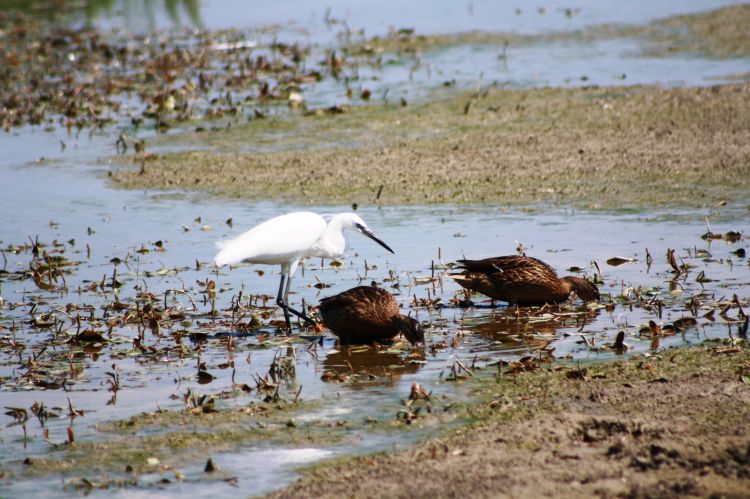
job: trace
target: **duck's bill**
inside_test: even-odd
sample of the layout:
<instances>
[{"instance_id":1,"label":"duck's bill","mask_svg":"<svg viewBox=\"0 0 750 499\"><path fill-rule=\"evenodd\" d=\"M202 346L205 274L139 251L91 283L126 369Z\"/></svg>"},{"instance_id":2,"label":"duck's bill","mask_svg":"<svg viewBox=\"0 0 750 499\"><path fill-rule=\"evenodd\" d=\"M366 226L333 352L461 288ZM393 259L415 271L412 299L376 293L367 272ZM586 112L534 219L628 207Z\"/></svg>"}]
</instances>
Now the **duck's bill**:
<instances>
[{"instance_id":1,"label":"duck's bill","mask_svg":"<svg viewBox=\"0 0 750 499\"><path fill-rule=\"evenodd\" d=\"M395 252L384 242L376 236L373 232L366 228L360 226L359 228L360 232L380 245L391 253L395 254Z\"/></svg>"}]
</instances>

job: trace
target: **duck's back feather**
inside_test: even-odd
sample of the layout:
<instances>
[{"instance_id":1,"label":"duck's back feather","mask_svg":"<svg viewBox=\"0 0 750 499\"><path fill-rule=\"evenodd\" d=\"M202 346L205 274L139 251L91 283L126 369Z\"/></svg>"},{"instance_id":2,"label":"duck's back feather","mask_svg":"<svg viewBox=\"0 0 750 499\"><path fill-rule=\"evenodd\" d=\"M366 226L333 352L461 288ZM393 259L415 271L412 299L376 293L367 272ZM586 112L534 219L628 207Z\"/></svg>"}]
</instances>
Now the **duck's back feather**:
<instances>
[{"instance_id":1,"label":"duck's back feather","mask_svg":"<svg viewBox=\"0 0 750 499\"><path fill-rule=\"evenodd\" d=\"M391 294L380 288L365 286L359 286L330 297L323 298L319 305L319 311L324 325L340 338L342 343L369 343L391 339L401 332L393 319L400 315L398 304Z\"/></svg>"},{"instance_id":2,"label":"duck's back feather","mask_svg":"<svg viewBox=\"0 0 750 499\"><path fill-rule=\"evenodd\" d=\"M567 298L569 291L560 280L554 269L544 262L532 257L512 255L477 260L458 260L460 267L464 269L464 273L452 276L462 287L482 293L494 299L520 305L526 305L561 302Z\"/></svg>"}]
</instances>

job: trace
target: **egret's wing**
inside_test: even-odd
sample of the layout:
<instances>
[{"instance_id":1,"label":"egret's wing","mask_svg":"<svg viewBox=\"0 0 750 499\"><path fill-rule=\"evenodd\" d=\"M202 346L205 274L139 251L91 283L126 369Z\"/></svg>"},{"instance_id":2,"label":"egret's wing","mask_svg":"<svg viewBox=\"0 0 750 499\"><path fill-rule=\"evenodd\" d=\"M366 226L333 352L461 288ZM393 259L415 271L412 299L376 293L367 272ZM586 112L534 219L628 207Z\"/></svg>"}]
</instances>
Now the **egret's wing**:
<instances>
[{"instance_id":1,"label":"egret's wing","mask_svg":"<svg viewBox=\"0 0 750 499\"><path fill-rule=\"evenodd\" d=\"M278 264L288 263L304 254L311 247L316 243L326 229L326 222L320 215L310 212L295 212L267 220L234 239L217 243L221 249L215 258L216 265L223 265L236 263L246 260L253 263Z\"/></svg>"}]
</instances>

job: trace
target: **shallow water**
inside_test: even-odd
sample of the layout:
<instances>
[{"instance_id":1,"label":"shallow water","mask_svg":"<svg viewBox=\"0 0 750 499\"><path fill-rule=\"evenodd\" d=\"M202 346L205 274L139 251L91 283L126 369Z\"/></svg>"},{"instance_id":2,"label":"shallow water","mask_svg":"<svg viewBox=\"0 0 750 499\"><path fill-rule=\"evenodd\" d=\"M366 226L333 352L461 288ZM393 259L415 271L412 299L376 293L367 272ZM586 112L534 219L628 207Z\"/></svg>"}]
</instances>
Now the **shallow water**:
<instances>
[{"instance_id":1,"label":"shallow water","mask_svg":"<svg viewBox=\"0 0 750 499\"><path fill-rule=\"evenodd\" d=\"M350 236L350 249L341 268L309 260L294 280L292 301L314 303L320 298L371 280L399 294L396 296L420 321L433 325L427 335L428 346L437 346L423 364L407 364L403 346L387 353L339 354L330 335L319 345L302 340L295 342L297 377L280 392L288 400L299 390L302 400L321 400L323 403L302 417L312 419L361 421L366 416L393 419L414 381L450 399L463 397L461 389L442 380L454 357L481 366L501 359L510 361L538 352L539 346L549 341L554 358L583 361L617 357L612 351L598 348L611 344L617 331L625 331L633 353L656 352L713 338L727 338L739 326L716 315L713 320L700 317L736 292L745 302L750 270L746 261L731 253L746 244L701 240L709 215L713 232L748 231L747 220L730 212L590 213L572 211L509 211L500 207L366 207L358 211L380 237L397 251L388 256L366 238ZM104 180L65 163L50 166L5 166L12 174L14 189L0 203L3 216L2 245L10 274L28 267L34 260L28 248L15 254L7 248L37 238L46 245L57 239L67 258L81 263L65 276L67 291L42 291L31 280L5 278L0 284L4 306L0 311L3 345L0 355L0 406L29 408L36 400L67 413L68 397L75 407L91 412L73 422L77 440L102 438L93 426L104 421L129 417L144 411L182 407L181 395L188 390L215 394L232 387L233 363L235 382L252 384L254 374L265 374L275 355L286 351L286 339L275 337L272 325L258 331L272 333L269 340L258 340L257 333L233 337L233 349L227 347L226 333L231 332L228 308L232 298L241 288L245 295L275 295L278 268L243 266L218 272L210 266L216 240L240 233L266 217L296 209L292 206L254 204L182 195L108 190ZM460 258L513 254L521 242L529 255L545 259L562 273L574 265L590 276L598 262L605 282L599 289L618 303L612 311L576 307L545 313L534 312L528 320L516 319L513 309L488 307L489 302L475 296L476 308L461 308L451 302L459 287L446 278L424 283L433 275L432 266ZM117 278L123 283L117 292L118 301L132 306L137 286L156 295L160 303L167 289L185 290L186 294L169 295L166 303L188 314L187 333L182 334L187 350L184 356L175 356L173 334L185 327L178 321L163 321L160 337L144 331L144 344L160 352L147 356L132 349L141 328L132 324L115 327L104 346L77 346L52 341L50 330L28 325L31 303L38 303L34 315L71 305L94 306L95 317L103 317L102 305L113 302L115 293L85 290L90 284L110 280L115 266L110 259L119 258ZM289 471L300 460L290 451L261 444L214 456L222 470L237 476L242 489L257 493L273 488L294 475ZM20 426L2 427L0 438L11 452L4 453L0 466L19 473L20 463L26 457L49 457L41 428L33 419L27 425L30 440L24 443ZM312 451L302 461L346 451L374 450L407 443L421 433L413 432L408 437L361 433L357 442ZM684 308L692 296L701 302L697 327L655 341L638 331L651 320L664 324L692 314ZM176 496L185 488L223 496L236 491L222 480L201 480L202 462L182 471L189 481L159 492ZM664 255L672 247L684 262L694 266L679 287L681 294L670 293L667 281L674 279ZM60 491L59 479L32 483L14 479L5 484L12 491L41 496ZM37 353L48 375L39 383L23 378L26 370L18 361ZM216 306L222 312L218 320L207 316L211 304L203 301L201 280L215 279L218 291ZM61 442L70 423L67 418L51 419L46 424L51 441ZM647 310L635 298L639 287L648 301L657 296L663 302L663 314ZM113 362L119 370L122 386L112 404L112 393L106 389ZM363 374L344 383L323 382L325 370ZM205 386L197 382L197 365L201 360L215 379ZM185 334L204 331L210 336L199 352ZM612 255L639 259L620 268L605 263ZM231 407L259 398L256 393L222 402ZM440 306L411 307L415 299L440 299ZM70 376L67 355L73 352L77 376ZM74 323L60 314L61 326L74 334ZM347 211L348 207L312 207L317 212ZM66 388L46 389L47 385L68 377ZM26 345L20 356L9 346L12 340ZM141 477L144 492L160 486ZM655 259L649 271L645 261L646 248ZM701 270L712 281L695 282ZM319 281L331 286L319 291L313 285ZM273 314L262 323L280 317L274 307ZM250 473L257 465L264 473ZM196 260L206 265L196 271ZM232 216L234 228L224 222Z\"/></svg>"},{"instance_id":2,"label":"shallow water","mask_svg":"<svg viewBox=\"0 0 750 499\"><path fill-rule=\"evenodd\" d=\"M293 281L292 303L316 303L319 298L374 280L396 293L400 303L429 327L425 363L410 363L405 345L383 352L339 352L330 334L319 343L295 339L297 379L281 385L280 396L320 402L297 420L360 421L366 416L392 421L414 382L449 401L465 398L462 387L444 380L455 359L481 366L537 354L547 341L553 357L563 362L617 358L607 346L622 329L633 353L658 354L667 348L738 336L737 311L718 314L734 293L746 303L750 272L747 261L732 252L748 244L701 240L708 216L714 232L749 231L745 206L683 212L583 212L545 209L509 210L502 207L369 207L358 212L397 253L392 256L355 234L342 268L309 260ZM0 135L0 248L5 249L0 282L0 406L27 408L39 401L65 415L68 402L88 413L83 417L48 419L45 427L52 442L63 442L71 425L79 442L104 438L95 425L158 409L181 409L186 390L215 394L231 388L233 382L253 384L253 376L265 374L276 355L285 353L289 344L268 321L281 318L273 306L258 332L233 336L230 350L226 334L235 332L228 310L235 295L276 295L278 268L244 266L217 271L211 265L217 239L236 236L260 221L299 206L219 200L193 194L112 190L106 182L107 157L114 153L115 133L71 136L64 132L26 128ZM390 99L424 97L448 80L468 88L493 82L512 87L626 83L709 84L715 77L747 68L746 60L715 61L692 56L652 59L640 56L638 44L630 39L541 46L512 49L502 61L497 47L456 47L424 53L416 70L406 60L362 75L378 97L388 88ZM640 23L687 10L678 2L653 2L636 9L614 2L578 2L581 10L567 19L563 3L529 4L518 15L511 4L391 3L350 7L331 2L331 17L346 17L350 26L381 34L390 26L411 26L427 34L475 29L538 33L610 22ZM614 300L614 309L573 307L523 313L520 320L508 307L490 308L488 301L474 296L475 307L461 308L451 300L462 296L457 285L442 275L441 262L514 253L519 244L563 273L574 265L590 276L602 269L604 301ZM294 466L334 455L403 446L431 430L427 428L402 435L363 431L339 445L290 449L267 443L252 444L212 456L226 476L235 476L244 494L263 493L294 478ZM61 475L26 480L22 459L59 457L44 440L43 429L33 417L27 424L28 440L9 416L0 428L2 491L38 498L62 493ZM200 3L200 25L210 28L263 26L277 22L316 44L332 36L323 20L325 5L270 5L256 11L229 9L223 1ZM167 296L168 307L185 313L187 325L163 320L160 336L131 322L106 332L103 306L117 300L132 307L138 292L151 291L161 302L167 290L185 291ZM203 459L181 469L187 480L163 486L156 473L120 495L182 495L186 492L227 497L236 495L235 484L203 478ZM29 248L11 249L36 239L76 263L53 290L40 289L30 276L17 273L37 264ZM77 329L70 317L91 315L109 341L99 346L64 344L47 328L35 327L28 321L57 308L62 339ZM651 320L662 326L691 313L685 307L695 297L698 326L656 340L639 330ZM305 91L311 105L327 105L343 99L340 84L325 81ZM669 281L676 280L664 256L669 247L692 269L670 291ZM218 318L210 317L204 281L216 280ZM220 402L225 407L241 407L261 397L257 392ZM125 2L122 16L96 18L104 26L120 24L137 2ZM34 381L26 375L29 357L37 356L44 374ZM356 375L341 384L322 381L324 371ZM123 385L114 398L108 382L115 363ZM197 382L199 360L215 378L208 385ZM604 261L616 255L639 260L617 268ZM121 288L90 289L111 280L116 266ZM146 355L133 347L140 334L155 353ZM702 0L689 6L696 11L728 3ZM322 213L349 210L347 206L305 207ZM153 26L169 27L168 16L157 10ZM196 332L207 334L206 342L189 339ZM177 337L185 347L185 355L176 355ZM646 248L655 259L649 269L646 263ZM311 33L301 35L294 27L304 26ZM322 290L313 287L318 281L331 286Z\"/></svg>"},{"instance_id":3,"label":"shallow water","mask_svg":"<svg viewBox=\"0 0 750 499\"><path fill-rule=\"evenodd\" d=\"M444 380L454 358L481 366L537 354L546 342L553 357L564 363L617 358L607 347L622 329L633 353L657 354L666 348L737 336L736 310L721 318L719 311L735 293L746 303L750 272L747 260L732 253L746 242L702 241L708 216L714 233L749 230L743 206L694 211L592 212L542 209L512 210L494 206L440 207L367 207L357 210L383 240L397 251L390 256L366 239L353 234L341 269L309 260L294 279L292 302L316 303L319 298L374 280L395 292L400 303L430 327L426 341L435 347L422 364L410 363L404 346L382 353L338 353L333 338L326 335L322 344L295 341L297 378L280 389L281 397L319 402L312 411L293 416L300 421L361 421L366 416L392 421L415 381L449 402L464 398L463 388ZM286 339L276 336L268 321L281 318L274 306L257 333L236 336L228 350L226 334L233 331L227 310L240 288L247 295L275 295L279 277L277 268L244 266L217 271L210 266L217 240L234 236L269 217L302 207L220 200L190 194L112 190L106 185L106 162L98 158L112 151L112 138L98 136L73 138L49 132L36 136L23 132L3 136L14 146L0 164L7 192L0 200L0 247L5 248L0 293L4 302L0 312L0 406L29 408L37 401L65 416L69 402L88 413L72 422L64 416L45 422L51 442L64 442L68 425L73 427L78 441L94 441L106 437L94 426L160 408L181 410L187 390L210 395L231 389L232 381L253 385L253 376L266 374L275 355L286 352ZM487 300L474 296L475 308L460 308L450 300L462 294L448 277L425 283L432 276L441 277L440 261L515 253L519 242L531 256L542 258L563 274L574 265L591 277L596 260L603 274L602 293L618 303L613 310L566 308L547 313L530 310L520 321L508 307L490 308ZM186 290L166 297L169 308L185 310L189 325L164 320L159 337L133 323L115 327L106 345L72 345L53 340L50 330L29 325L34 302L33 316L68 306L91 306L102 331L103 305L115 301L113 289L85 290L94 283L111 280L115 257L127 263L117 264L118 301L132 306L139 286L162 300L167 289ZM430 431L429 427L402 435L362 431L342 444L310 448L305 454L269 443L252 444L212 456L225 476L235 476L245 492L262 493L293 479L295 464L334 455L403 446ZM61 476L32 481L23 479L23 458L60 458L43 439L43 429L32 416L25 442L22 426L2 426L0 440L8 450L0 460L4 490L38 498L62 491ZM67 259L78 262L65 277L66 291L40 290L32 279L13 280L11 276L35 262L29 247L15 254L8 248L37 239L47 245L57 240ZM186 480L163 486L158 473L140 477L138 491L178 496L187 490L227 497L237 492L233 484L204 478L202 460L180 469ZM698 327L656 340L639 330L652 320L662 325L691 314L685 307L693 296L701 304L697 311ZM677 287L681 294L670 292L669 283L674 277L664 255L669 247L692 268ZM219 318L211 320L202 283L208 279L217 281ZM25 376L27 359L37 354L46 374L33 381ZM225 407L241 407L261 396L257 392L219 402ZM347 374L358 374L342 384L322 381L324 371ZM115 400L107 382L116 363L122 386ZM132 347L140 333L157 354L144 355ZM197 379L199 357L215 380L203 385ZM604 262L614 255L639 260L616 268ZM441 301L436 307L413 307L414 298ZM351 209L347 206L303 207L324 213ZM77 327L60 312L60 325L72 335ZM663 302L663 313L642 306L656 297ZM206 343L194 343L188 335L199 331L209 335ZM183 356L175 355L176 337L188 348ZM91 311L69 309L71 315L89 316ZM655 259L650 269L646 265L646 248ZM332 287L320 290L312 286L320 281ZM269 340L258 340L258 333L271 333ZM26 345L18 354L11 341ZM70 376L70 354L77 374ZM702 270L708 282L695 281ZM713 320L701 317L714 309ZM61 153L59 139L68 143Z\"/></svg>"},{"instance_id":4,"label":"shallow water","mask_svg":"<svg viewBox=\"0 0 750 499\"><path fill-rule=\"evenodd\" d=\"M364 29L368 34L383 34L390 28L410 27L425 33L446 33L475 30L512 32L522 34L537 34L554 30L572 30L603 23L640 24L672 15L694 13L736 3L730 0L702 0L686 3L673 0L623 3L611 0L583 0L572 2L561 0L539 0L519 2L495 2L488 0L454 2L445 0L400 2L395 0L350 2L339 0L321 2L299 1L268 3L261 6L252 2L237 3L230 0L212 0L171 2L178 7L170 11L167 7L168 2L157 2L138 0L119 0L108 5L104 2L88 1L93 8L87 12L75 11L70 15L70 21L131 30L146 30L180 28L232 29L271 26L289 26L309 32L311 37L320 36L330 28L325 19L345 20L352 30Z\"/></svg>"},{"instance_id":5,"label":"shallow water","mask_svg":"<svg viewBox=\"0 0 750 499\"><path fill-rule=\"evenodd\" d=\"M106 6L94 1L85 15L74 12L60 22L76 24L84 20L116 38L126 33L158 30L151 43L165 39L170 50L193 43L198 32L182 28L196 26L211 30L234 29L231 39L248 45L227 68L229 75L237 71L244 56L274 58L271 45L277 42L308 48L311 52L302 59L298 72L312 71L323 76L319 82L296 82L307 107L318 109L338 105L362 105L365 101L359 97L364 89L371 93L370 101L405 102L412 103L446 89L464 91L493 86L516 88L559 86L656 84L669 86L708 85L731 81L750 69L750 60L745 57L718 59L695 53L681 53L667 57L649 56L649 42L636 38L586 40L586 28L605 24L640 25L667 16L705 11L734 3L720 0L702 0L685 6L683 2L663 1L624 6L619 3L588 1L571 5L561 1L514 4L487 2L470 2L459 4L448 2L387 2L374 8L370 1L362 4L293 2L259 7L253 4L213 0L205 2L152 2L122 1ZM555 42L496 44L459 43L445 47L420 49L416 54L387 53L345 57L347 63L334 78L326 65L331 49L340 53L351 47L347 40L355 42L389 34L389 29L413 28L416 35L451 34L475 31L531 35L582 32ZM208 102L231 92L237 103L248 97L256 101L243 111L248 118L257 107L265 113L287 113L287 99L268 103L259 98L252 82L245 85L213 88L213 93L190 103L198 116L212 107ZM153 120L147 118L141 131L132 129L130 116L139 116L152 102L134 95L122 98L123 111L113 115L117 124L111 127L126 130L133 137L149 136ZM260 75L259 79L276 84L275 78L289 79L290 73ZM225 73L222 64L210 69L221 79ZM177 39L172 41L164 30L176 29ZM188 83L179 79L169 85L179 89ZM122 78L116 66L104 70ZM228 39L216 32L213 39L218 43Z\"/></svg>"}]
</instances>

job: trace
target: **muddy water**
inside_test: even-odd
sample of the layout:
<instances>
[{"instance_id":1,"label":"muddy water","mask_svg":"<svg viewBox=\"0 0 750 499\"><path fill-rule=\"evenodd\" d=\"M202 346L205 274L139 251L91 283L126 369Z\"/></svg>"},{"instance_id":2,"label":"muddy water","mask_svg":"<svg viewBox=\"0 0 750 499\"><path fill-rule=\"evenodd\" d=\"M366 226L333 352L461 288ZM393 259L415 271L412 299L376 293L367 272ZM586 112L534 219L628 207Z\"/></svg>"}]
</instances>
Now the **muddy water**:
<instances>
[{"instance_id":1,"label":"muddy water","mask_svg":"<svg viewBox=\"0 0 750 499\"><path fill-rule=\"evenodd\" d=\"M195 25L212 30L232 28L233 37L249 47L246 56L272 58L268 47L276 42L310 49L300 66L322 76L297 82L308 109L363 104L362 91L366 91L369 102L410 103L444 90L464 90L496 86L512 88L636 84L707 85L730 81L747 71L750 64L746 57L719 59L695 53L657 57L648 55L653 46L646 39L589 36L606 23L642 25L656 18L710 10L733 2L712 0L693 1L690 6L668 1L625 7L616 2L586 2L572 6L563 2L547 2L521 6L471 2L459 5L448 2L437 4L391 2L374 9L368 2L355 7L301 2L260 9L250 4L243 9L220 0L198 4L191 2L164 2L177 8L168 15L158 2L124 2L92 8L87 22L101 28L105 38L112 28L123 28L123 33L161 29L159 37L169 38L163 30L174 28L179 30L178 40L169 42L170 46L191 45L192 33L178 28ZM367 44L371 37L388 35L390 28L414 29L416 35L447 35L479 31L493 34L524 35L544 35L554 32L568 33L556 42L515 40L506 48L501 41L486 44L467 36L461 42L434 48L416 46L417 50L345 57L347 64L338 75L329 77L326 62L334 51L342 55L360 43ZM128 129L128 135L143 139L144 131L131 128L130 117L139 115L152 101L134 94L122 100L127 111L114 116L120 128ZM249 87L216 88L205 100L218 100L228 90L238 101L254 94ZM287 100L270 104L258 103L264 113L287 112ZM210 106L201 100L192 103L199 115ZM225 35L218 31L212 36L220 46ZM177 89L188 83L180 80L173 84ZM227 63L230 75L237 68ZM74 14L69 22L79 22Z\"/></svg>"},{"instance_id":2,"label":"muddy water","mask_svg":"<svg viewBox=\"0 0 750 499\"><path fill-rule=\"evenodd\" d=\"M461 2L420 0L406 3L392 0L359 2L355 4L342 0L320 2L298 1L268 4L260 8L255 3L237 4L229 0L219 0L168 2L150 2L122 0L117 2L89 2L92 6L87 13L73 13L72 21L92 23L102 27L114 27L137 30L198 27L210 29L221 29L266 26L290 27L318 36L331 30L325 19L341 22L345 20L352 30L364 29L368 34L382 34L390 28L412 27L419 32L450 32L474 30L514 32L524 34L535 34L552 30L578 29L595 24L608 23L637 24L672 15L700 12L735 3L727 0L703 0L686 3L672 0L663 0L625 5L615 1L586 0L571 2L563 0L520 2L467 1Z\"/></svg>"},{"instance_id":3,"label":"muddy water","mask_svg":"<svg viewBox=\"0 0 750 499\"><path fill-rule=\"evenodd\" d=\"M750 274L746 260L731 252L748 244L701 240L708 215L714 232L749 231L747 217L734 212L588 213L550 210L511 211L498 207L364 207L358 211L397 254L388 256L366 239L353 235L349 252L340 268L308 260L294 280L292 301L309 303L355 285L375 281L396 293L400 303L429 327L424 362L412 362L404 344L382 352L340 352L331 336L289 339L278 335L271 322L280 318L268 297L275 294L279 269L244 266L216 271L210 264L217 240L237 235L261 220L300 207L270 203L228 202L179 193L113 191L106 186L106 157L114 152L114 135L71 135L26 128L0 136L0 246L4 249L0 279L0 406L28 409L37 401L61 415L41 425L32 414L24 429L8 415L0 430L0 490L30 498L61 494L63 480L80 475L57 474L28 478L23 459L54 459L65 453L44 442L62 443L71 425L79 442L109 438L96 425L157 409L182 409L184 393L218 394L238 383L253 384L254 376L266 374L275 356L296 350L296 378L281 383L280 396L318 402L297 420L362 421L364 417L393 421L415 381L448 401L465 398L462 387L444 379L456 360L481 366L543 353L563 362L616 358L617 354L605 348L623 330L632 353L658 354L668 348L738 335L737 310L719 313L735 293L746 304ZM377 97L393 88L389 98L421 96L448 80L471 86L496 80L508 86L608 84L626 74L626 82L713 84L713 77L743 70L743 60L715 61L692 57L652 60L640 56L632 40L520 48L501 61L495 49L460 46L426 54L417 67L404 60L363 76ZM528 254L544 259L561 272L575 266L588 276L602 270L604 301L616 303L611 309L576 306L520 314L473 296L475 307L458 307L452 298L464 296L443 273L441 261L515 253L520 242ZM651 2L648 9L621 9L619 3L587 2L569 19L557 4L525 6L520 13L478 2L464 5L387 4L375 14L332 3L331 16L348 18L351 26L382 33L390 26L413 26L426 33L479 29L536 33L614 21L637 23L683 11L678 2ZM268 491L294 478L293 466L335 455L401 446L430 431L429 427L403 434L359 431L354 442L289 449L258 442L212 456L246 494ZM234 484L205 478L202 458L180 468L187 480L170 485L158 484L159 475L146 476L127 495L192 493L235 496ZM331 35L322 19L325 8L303 6L288 18L274 6L262 13L232 10L232 27L274 23L319 26L307 38L317 42ZM105 320L119 315L104 307L118 302L131 309L145 292L182 318L161 321L159 335L142 323L125 321L108 328ZM697 327L655 338L640 331L651 320L662 326L691 313L685 306L695 297ZM42 244L40 252L65 257L71 265L52 280L42 270L36 283L28 269L41 263L33 254L33 240ZM342 100L341 87L329 81L305 92L311 105L328 105ZM229 26L222 2L207 2L197 23L208 28ZM260 326L247 332L233 320L229 307L241 289L248 312L240 324L259 314ZM676 249L679 262L693 266L670 291L669 281L676 279L664 256L668 248ZM224 407L241 407L262 397L255 392L219 402ZM102 333L102 341L70 342L71 337L87 327ZM617 255L638 260L617 268L604 261ZM71 421L66 417L68 401L87 414ZM215 316L206 289L208 279L216 282ZM322 379L325 372L344 374L347 380L337 384ZM349 210L347 206L304 207L322 212ZM200 366L214 378L207 384L198 383ZM707 1L693 4L697 11L726 3ZM154 27L169 25L162 13L155 13ZM119 391L111 390L111 373L119 376ZM655 259L647 266L646 249ZM111 475L124 476L124 466ZM421 15L428 7L436 16Z\"/></svg>"},{"instance_id":4,"label":"muddy water","mask_svg":"<svg viewBox=\"0 0 750 499\"><path fill-rule=\"evenodd\" d=\"M79 441L103 438L94 425L147 411L182 408L185 392L221 393L235 382L253 384L254 375L265 375L275 356L296 348L296 379L281 384L280 396L320 402L300 419L361 421L366 416L387 420L394 418L414 381L451 401L463 398L462 389L444 380L454 360L482 365L536 355L543 344L555 359L579 361L613 358L617 355L605 348L622 329L633 352L657 354L669 347L737 336L736 311L720 317L721 304L736 293L746 303L750 271L746 260L731 252L747 244L702 240L708 215L714 232L748 231L747 219L715 212L655 213L592 213L561 211L509 211L499 207L365 207L357 211L397 253L388 256L368 240L352 234L348 254L339 268L309 260L294 279L292 301L309 303L355 285L374 281L396 293L400 303L430 327L427 334L428 352L423 363L410 363L405 344L380 353L339 351L330 335L292 340L278 336L271 322L280 318L270 299L256 298L261 327L239 335L229 310L233 296L275 295L279 269L247 266L216 270L211 265L216 240L237 235L261 220L297 207L220 201L178 194L112 191L103 179L60 164L7 167L13 183L0 205L5 272L0 290L4 302L0 313L3 347L0 353L0 406L28 408L38 401L64 416L69 402L88 413L72 422ZM491 308L489 301L475 295L475 307L461 308L451 301L460 289L442 274L441 261L515 253L520 242L529 254L546 260L563 274L573 266L590 276L602 269L604 302L615 301L613 309L570 307L544 311L526 310L519 319L508 307ZM344 452L379 449L407 443L421 433L417 430L406 436L361 432L357 444L290 450L259 443L215 456L221 468L237 476L244 491L263 492L291 478L293 465ZM40 497L60 490L60 478L30 482L23 480L22 459L51 457L41 426L33 417L26 425L28 439L24 442L22 426L3 426L0 437L8 449L0 462L15 478L3 484L11 490ZM119 324L107 331L104 306L117 301L133 308L137 292L154 294L156 302L184 314L183 319L163 320L159 335L138 323ZM43 289L23 271L36 263L28 240L37 238L47 253L62 255L74 263L52 291ZM182 471L190 479L160 492L177 495L188 488L218 495L234 495L234 487L222 481L202 481L202 464L197 462ZM692 297L698 301L697 326L656 340L640 331L651 319L661 326L692 313L685 308ZM75 316L95 317L83 325L102 331L107 341L80 344L65 342L78 331ZM677 249L678 261L693 266L671 293L667 282L674 278L665 256L668 248ZM45 422L51 442L64 442L70 421L64 417ZM33 326L30 319L60 309L55 327ZM204 283L215 280L218 316L212 317ZM353 370L358 375L340 384L323 381L325 371L348 374ZM254 393L222 402L226 406L240 406L260 397ZM615 255L639 260L616 268L604 262ZM198 363L215 378L208 384L198 383ZM117 371L121 386L115 397L107 380ZM348 210L347 206L311 208L322 213ZM139 335L150 353L133 348ZM28 377L30 356L41 366ZM108 287L116 267L119 288ZM661 316L657 308L643 306L661 300ZM646 249L654 257L650 269L646 262ZM701 317L714 309L713 319Z\"/></svg>"},{"instance_id":5,"label":"muddy water","mask_svg":"<svg viewBox=\"0 0 750 499\"><path fill-rule=\"evenodd\" d=\"M698 13L737 3L724 0L703 0L687 4L668 0L631 5L618 2L584 1L573 4L565 1L525 2L521 4L486 2L378 2L376 9L370 1L351 5L347 2L287 2L258 9L252 4L238 6L225 0L212 0L193 7L190 1L171 11L154 3L141 6L136 2L122 2L121 6L102 10L89 21L103 28L117 27L135 31L180 28L191 26L209 29L270 29L281 39L313 46L314 60L327 57L318 48L340 46L340 36L348 29L355 40L360 36L386 35L392 29L409 28L422 35L457 33L475 31L531 35L582 30L601 24L636 25L679 14ZM385 56L383 66L372 72L364 64L353 81L372 91L374 97L385 95L391 100L420 98L449 81L463 88L495 82L504 86L585 85L636 84L705 85L724 81L730 75L747 70L748 60L709 60L694 54L666 59L642 56L643 42L630 39L594 41L572 37L567 43L513 46L506 51L500 46L474 46L470 44L443 50L428 50L418 58ZM307 102L313 106L330 105L347 101L339 84L327 80L321 84L304 86ZM149 16L138 15L144 7Z\"/></svg>"}]
</instances>

